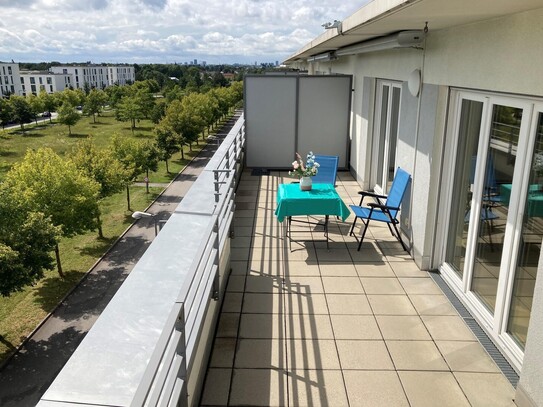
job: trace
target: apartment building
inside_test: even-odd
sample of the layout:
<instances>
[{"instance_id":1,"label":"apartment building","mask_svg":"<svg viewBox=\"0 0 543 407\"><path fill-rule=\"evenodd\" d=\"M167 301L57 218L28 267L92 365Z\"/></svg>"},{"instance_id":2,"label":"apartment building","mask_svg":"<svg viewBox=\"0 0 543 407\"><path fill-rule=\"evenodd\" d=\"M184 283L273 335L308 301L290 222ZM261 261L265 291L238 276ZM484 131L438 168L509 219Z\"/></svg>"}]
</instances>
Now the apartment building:
<instances>
[{"instance_id":1,"label":"apartment building","mask_svg":"<svg viewBox=\"0 0 543 407\"><path fill-rule=\"evenodd\" d=\"M133 66L80 65L62 66L57 66L51 67L50 71L28 71L20 70L18 63L4 63L0 62L0 97L8 97L13 94L18 95L38 94L42 89L50 93L61 91L67 88L84 89L86 85L92 88L104 89L106 87L114 85L127 85L135 82L135 70Z\"/></svg>"},{"instance_id":2,"label":"apartment building","mask_svg":"<svg viewBox=\"0 0 543 407\"><path fill-rule=\"evenodd\" d=\"M6 63L0 62L0 98L8 97L13 94L16 95L22 95L22 85L19 73L19 68L18 64L14 63Z\"/></svg>"},{"instance_id":3,"label":"apartment building","mask_svg":"<svg viewBox=\"0 0 543 407\"><path fill-rule=\"evenodd\" d=\"M135 81L135 71L133 66L117 66L95 65L67 65L63 66L55 66L50 68L52 72L73 76L73 87L76 89L83 89L87 86L100 89L117 84L120 85L126 85Z\"/></svg>"},{"instance_id":4,"label":"apartment building","mask_svg":"<svg viewBox=\"0 0 543 407\"><path fill-rule=\"evenodd\" d=\"M20 76L23 95L35 94L35 95L39 94L43 89L48 93L54 93L69 88L73 86L73 78L71 74L55 73L44 71L20 71Z\"/></svg>"}]
</instances>

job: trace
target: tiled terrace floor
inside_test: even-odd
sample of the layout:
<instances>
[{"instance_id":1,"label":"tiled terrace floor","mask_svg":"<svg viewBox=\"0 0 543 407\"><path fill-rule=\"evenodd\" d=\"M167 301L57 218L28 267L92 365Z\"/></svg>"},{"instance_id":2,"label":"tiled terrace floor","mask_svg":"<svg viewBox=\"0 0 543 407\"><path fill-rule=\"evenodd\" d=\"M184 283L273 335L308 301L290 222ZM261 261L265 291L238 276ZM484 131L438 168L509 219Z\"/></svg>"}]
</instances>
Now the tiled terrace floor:
<instances>
[{"instance_id":1,"label":"tiled terrace floor","mask_svg":"<svg viewBox=\"0 0 543 407\"><path fill-rule=\"evenodd\" d=\"M232 268L201 403L205 406L248 405L273 406L513 406L514 390L427 273L420 270L390 234L386 226L373 225L360 253L356 249L357 243L348 233L352 216L344 223L333 218L330 223L331 242L329 252L323 242L294 243L290 252L285 240L283 227L274 216L276 188L279 183L293 181L284 173L275 172L268 176L252 176L247 171L243 176L237 194L235 237L232 241ZM348 173L338 173L337 190L346 204L358 203L359 186ZM322 232L313 232L307 227L306 236L322 239ZM304 238L304 232L295 238Z\"/></svg>"}]
</instances>

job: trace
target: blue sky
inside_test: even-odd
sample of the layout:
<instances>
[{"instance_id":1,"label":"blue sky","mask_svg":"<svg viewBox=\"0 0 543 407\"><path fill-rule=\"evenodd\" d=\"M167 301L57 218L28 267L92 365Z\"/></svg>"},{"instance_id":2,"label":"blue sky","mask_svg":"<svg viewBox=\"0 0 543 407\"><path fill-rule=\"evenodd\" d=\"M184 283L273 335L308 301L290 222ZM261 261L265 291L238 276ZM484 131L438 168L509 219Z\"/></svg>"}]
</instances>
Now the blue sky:
<instances>
[{"instance_id":1,"label":"blue sky","mask_svg":"<svg viewBox=\"0 0 543 407\"><path fill-rule=\"evenodd\" d=\"M0 61L31 62L49 61L74 62L179 63L192 60L205 61L209 64L228 63L280 62L324 31L320 24L336 19L340 20L352 14L368 0L215 0L199 1L177 0L86 0L82 1L66 0L0 0Z\"/></svg>"}]
</instances>

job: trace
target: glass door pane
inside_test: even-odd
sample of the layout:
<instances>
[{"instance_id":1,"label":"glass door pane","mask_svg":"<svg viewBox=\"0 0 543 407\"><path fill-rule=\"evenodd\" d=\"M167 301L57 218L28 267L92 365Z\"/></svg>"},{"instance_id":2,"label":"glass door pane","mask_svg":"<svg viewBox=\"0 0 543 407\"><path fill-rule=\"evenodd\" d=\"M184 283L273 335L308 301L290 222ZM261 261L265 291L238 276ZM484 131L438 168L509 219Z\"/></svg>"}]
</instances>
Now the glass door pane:
<instances>
[{"instance_id":1,"label":"glass door pane","mask_svg":"<svg viewBox=\"0 0 543 407\"><path fill-rule=\"evenodd\" d=\"M458 148L456 153L454 182L452 196L451 215L450 219L446 251L446 260L461 279L464 273L465 257L467 241L474 176L475 163L477 158L477 151L483 111L483 102L463 99L461 105L458 132Z\"/></svg>"},{"instance_id":2,"label":"glass door pane","mask_svg":"<svg viewBox=\"0 0 543 407\"><path fill-rule=\"evenodd\" d=\"M487 151L482 189L482 194L479 198L480 208L479 224L471 285L471 290L480 300L485 307L493 314L495 310L497 289L500 276L504 239L507 222L509 202L511 195L513 175L515 167L522 116L522 109L508 106L493 105L488 147Z\"/></svg>"},{"instance_id":3,"label":"glass door pane","mask_svg":"<svg viewBox=\"0 0 543 407\"><path fill-rule=\"evenodd\" d=\"M394 86L392 90L391 111L390 116L390 127L387 140L388 142L387 155L386 180L385 178L386 186L387 193L392 184L394 178L396 166L396 150L398 135L399 116L400 106L400 102L401 88Z\"/></svg>"},{"instance_id":4,"label":"glass door pane","mask_svg":"<svg viewBox=\"0 0 543 407\"><path fill-rule=\"evenodd\" d=\"M535 283L537 275L537 269L543 236L543 114L539 113L536 128L536 135L530 170L528 188L524 205L524 216L522 226L520 243L515 271L515 275L507 327L507 331L520 347L524 350L530 317Z\"/></svg>"},{"instance_id":5,"label":"glass door pane","mask_svg":"<svg viewBox=\"0 0 543 407\"><path fill-rule=\"evenodd\" d=\"M378 141L377 162L377 176L376 180L377 184L384 187L382 182L383 178L383 173L385 154L385 149L387 133L388 122L388 118L389 92L390 87L387 85L382 85L380 89L381 91L379 125Z\"/></svg>"},{"instance_id":6,"label":"glass door pane","mask_svg":"<svg viewBox=\"0 0 543 407\"><path fill-rule=\"evenodd\" d=\"M393 180L396 167L396 153L399 125L401 90L401 85L389 82L380 82L378 89L378 95L376 111L376 119L377 127L375 135L376 139L376 147L374 151L376 164L376 190L380 193L386 194Z\"/></svg>"}]
</instances>

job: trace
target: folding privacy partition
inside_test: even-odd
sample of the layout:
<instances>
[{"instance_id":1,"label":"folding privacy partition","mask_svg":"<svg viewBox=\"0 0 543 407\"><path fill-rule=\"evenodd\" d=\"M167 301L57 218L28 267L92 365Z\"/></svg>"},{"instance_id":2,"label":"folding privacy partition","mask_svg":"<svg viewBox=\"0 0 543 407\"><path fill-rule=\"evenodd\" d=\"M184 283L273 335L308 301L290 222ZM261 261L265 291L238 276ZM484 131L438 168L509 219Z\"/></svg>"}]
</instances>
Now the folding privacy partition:
<instances>
[{"instance_id":1,"label":"folding privacy partition","mask_svg":"<svg viewBox=\"0 0 543 407\"><path fill-rule=\"evenodd\" d=\"M346 75L307 76L303 75L247 75L244 80L245 123L246 127L246 165L251 168L282 169L290 168L296 151L304 157L310 151L319 154L339 156L339 169L348 169L352 76Z\"/></svg>"}]
</instances>

